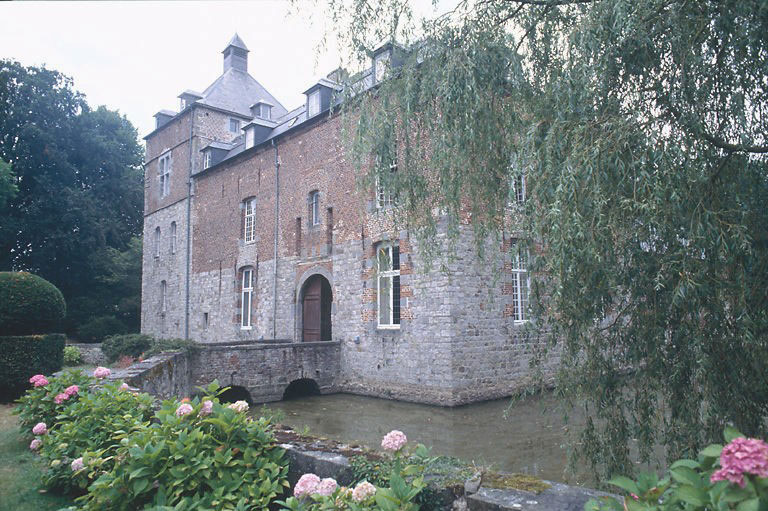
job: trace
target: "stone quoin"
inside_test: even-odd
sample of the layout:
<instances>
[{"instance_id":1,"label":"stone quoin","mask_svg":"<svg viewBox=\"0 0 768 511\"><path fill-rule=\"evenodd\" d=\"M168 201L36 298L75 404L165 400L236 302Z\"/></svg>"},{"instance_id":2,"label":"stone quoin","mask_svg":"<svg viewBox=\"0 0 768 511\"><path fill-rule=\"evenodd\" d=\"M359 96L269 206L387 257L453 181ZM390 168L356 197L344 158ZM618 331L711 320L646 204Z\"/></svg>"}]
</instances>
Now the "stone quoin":
<instances>
[{"instance_id":1,"label":"stone quoin","mask_svg":"<svg viewBox=\"0 0 768 511\"><path fill-rule=\"evenodd\" d=\"M374 51L370 69L350 78L340 69L319 80L306 91L306 104L289 111L249 73L247 45L235 34L223 52L223 73L202 93L188 90L180 94L180 110L156 113L156 127L146 138L144 239L141 332L162 338L185 337L205 344L282 340L294 343L332 341L337 343L334 382L323 382L324 389L450 406L509 395L530 380L529 362L535 341L527 336L522 313L527 291L527 276L514 270L508 245L497 248L499 272L476 260L471 230L461 233L455 260L444 269L420 270L417 240L392 225L391 206L374 190L362 190L343 146L337 93L354 81L355 91L376 86L376 63L383 58L396 66L395 47L389 43ZM211 373L227 374L229 360L211 355ZM257 367L236 369L256 380L267 369L262 361Z\"/></svg>"}]
</instances>

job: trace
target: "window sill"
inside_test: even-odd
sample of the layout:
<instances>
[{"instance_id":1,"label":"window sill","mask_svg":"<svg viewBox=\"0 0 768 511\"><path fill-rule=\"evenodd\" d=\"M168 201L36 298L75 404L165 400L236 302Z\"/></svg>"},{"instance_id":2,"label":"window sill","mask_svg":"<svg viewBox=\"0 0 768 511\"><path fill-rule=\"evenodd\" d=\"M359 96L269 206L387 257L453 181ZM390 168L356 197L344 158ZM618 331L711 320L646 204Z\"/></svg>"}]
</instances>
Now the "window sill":
<instances>
[{"instance_id":1,"label":"window sill","mask_svg":"<svg viewBox=\"0 0 768 511\"><path fill-rule=\"evenodd\" d=\"M400 330L401 326L399 324L397 325L379 325L377 326L377 330Z\"/></svg>"},{"instance_id":2,"label":"window sill","mask_svg":"<svg viewBox=\"0 0 768 511\"><path fill-rule=\"evenodd\" d=\"M530 320L514 320L514 325L524 325L530 322Z\"/></svg>"},{"instance_id":3,"label":"window sill","mask_svg":"<svg viewBox=\"0 0 768 511\"><path fill-rule=\"evenodd\" d=\"M246 327L241 326L240 330L243 331L249 331L253 329L253 327L252 326Z\"/></svg>"}]
</instances>

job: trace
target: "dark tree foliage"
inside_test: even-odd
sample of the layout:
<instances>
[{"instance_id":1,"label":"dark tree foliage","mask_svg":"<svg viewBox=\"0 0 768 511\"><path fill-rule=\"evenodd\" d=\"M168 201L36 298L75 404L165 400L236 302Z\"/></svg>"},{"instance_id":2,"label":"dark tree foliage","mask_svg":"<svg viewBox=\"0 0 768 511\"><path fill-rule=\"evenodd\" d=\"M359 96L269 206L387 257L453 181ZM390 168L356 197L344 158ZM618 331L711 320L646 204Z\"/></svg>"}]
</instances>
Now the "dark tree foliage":
<instances>
[{"instance_id":1,"label":"dark tree foliage","mask_svg":"<svg viewBox=\"0 0 768 511\"><path fill-rule=\"evenodd\" d=\"M603 474L634 472L629 449L636 438L640 458L647 461L656 442L665 445L670 456L690 455L706 442L716 441L727 422L752 435L768 434L768 55L768 3L757 0L488 0L459 4L456 10L420 25L411 21L406 1L329 0L343 40L354 50L371 49L384 38L397 38L407 49L405 63L374 91L347 98L349 138L369 188L379 177L398 197L400 218L422 237L432 241L445 223L454 240L468 217L479 241L515 232L542 247L533 252L533 332L546 337L548 350L562 355L556 390L572 405L584 408L589 422L573 441L587 461ZM391 126L397 126L398 172L391 174L367 157L390 136ZM528 198L519 216L510 204L510 184L526 173Z\"/></svg>"},{"instance_id":2,"label":"dark tree foliage","mask_svg":"<svg viewBox=\"0 0 768 511\"><path fill-rule=\"evenodd\" d=\"M0 269L32 271L53 282L63 293L69 305L68 331L75 331L77 321L99 314L122 315L120 301L125 299L123 290L102 291L105 279L111 278L102 263L117 251L129 251L132 237L140 235L142 219L142 150L137 140L137 132L126 118L103 107L91 110L83 96L74 90L70 79L53 70L23 66L17 62L2 59L0 63L0 158L11 165L18 191L8 201L0 216ZM132 327L137 328L138 322L134 312L129 313L135 318ZM140 278L140 272L132 276L132 282Z\"/></svg>"}]
</instances>

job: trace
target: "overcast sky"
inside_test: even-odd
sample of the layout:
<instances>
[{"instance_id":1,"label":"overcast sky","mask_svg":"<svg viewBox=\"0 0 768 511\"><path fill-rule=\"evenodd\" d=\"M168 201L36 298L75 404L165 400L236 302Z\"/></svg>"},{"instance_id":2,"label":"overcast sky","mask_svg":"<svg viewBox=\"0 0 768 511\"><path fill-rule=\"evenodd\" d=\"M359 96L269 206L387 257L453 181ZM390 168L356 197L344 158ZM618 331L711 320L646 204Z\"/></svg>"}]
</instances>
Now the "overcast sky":
<instances>
[{"instance_id":1,"label":"overcast sky","mask_svg":"<svg viewBox=\"0 0 768 511\"><path fill-rule=\"evenodd\" d=\"M315 1L299 5L299 14L288 15L289 5L285 2L263 0L246 2L0 2L0 58L16 59L25 65L45 66L60 71L73 78L76 89L85 94L91 106L105 105L126 115L144 137L154 126L153 114L162 109L178 110L178 95L185 89L202 91L222 73L222 51L236 31L249 48L249 72L290 110L300 105L304 98L302 93L320 77L337 68L341 60L334 46L318 54L317 47L324 32L323 17L316 12ZM432 12L431 0L414 0L422 13Z\"/></svg>"}]
</instances>

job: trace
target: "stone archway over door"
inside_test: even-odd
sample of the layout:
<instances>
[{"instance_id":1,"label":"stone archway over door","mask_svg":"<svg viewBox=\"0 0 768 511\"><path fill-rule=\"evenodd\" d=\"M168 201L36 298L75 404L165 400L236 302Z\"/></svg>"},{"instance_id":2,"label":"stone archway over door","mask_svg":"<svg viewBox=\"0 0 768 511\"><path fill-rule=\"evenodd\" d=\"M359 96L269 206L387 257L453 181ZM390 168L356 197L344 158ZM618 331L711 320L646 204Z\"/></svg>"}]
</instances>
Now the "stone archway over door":
<instances>
[{"instance_id":1,"label":"stone archway over door","mask_svg":"<svg viewBox=\"0 0 768 511\"><path fill-rule=\"evenodd\" d=\"M330 341L332 337L331 322L331 308L332 296L330 284L326 278L321 275L314 275L305 282L302 294L302 342Z\"/></svg>"}]
</instances>

